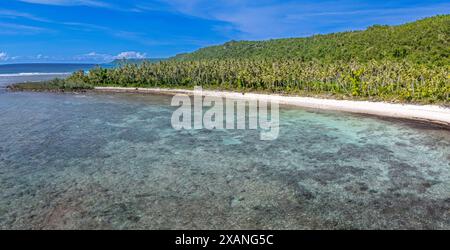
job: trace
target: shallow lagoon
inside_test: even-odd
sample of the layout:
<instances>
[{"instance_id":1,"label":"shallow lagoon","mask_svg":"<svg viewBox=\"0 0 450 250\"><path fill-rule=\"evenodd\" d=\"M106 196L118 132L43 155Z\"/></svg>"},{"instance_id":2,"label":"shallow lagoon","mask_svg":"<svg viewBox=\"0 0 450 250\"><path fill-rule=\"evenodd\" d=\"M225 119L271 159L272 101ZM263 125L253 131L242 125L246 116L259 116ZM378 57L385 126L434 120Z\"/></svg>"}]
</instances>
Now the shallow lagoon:
<instances>
[{"instance_id":1,"label":"shallow lagoon","mask_svg":"<svg viewBox=\"0 0 450 250\"><path fill-rule=\"evenodd\" d=\"M450 131L410 122L387 120L371 117L333 112L320 112L284 106L280 112L280 138L274 141L259 141L259 130L232 130L212 131L206 130L174 131L170 125L170 118L175 108L169 106L170 97L157 95L13 93L0 89L0 228L7 229L309 229L370 229L415 228L450 229Z\"/></svg>"}]
</instances>

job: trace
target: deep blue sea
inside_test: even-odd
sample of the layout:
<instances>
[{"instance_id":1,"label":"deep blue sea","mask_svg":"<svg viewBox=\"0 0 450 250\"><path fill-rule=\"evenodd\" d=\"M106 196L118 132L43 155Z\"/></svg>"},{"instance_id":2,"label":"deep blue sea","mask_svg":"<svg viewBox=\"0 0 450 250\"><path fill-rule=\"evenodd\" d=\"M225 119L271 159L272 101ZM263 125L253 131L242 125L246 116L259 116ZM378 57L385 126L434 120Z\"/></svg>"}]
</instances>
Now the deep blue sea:
<instances>
[{"instance_id":1,"label":"deep blue sea","mask_svg":"<svg viewBox=\"0 0 450 250\"><path fill-rule=\"evenodd\" d=\"M329 112L291 107L280 107L280 137L273 141L259 141L260 132L253 130L174 130L170 123L172 114L176 108L170 106L171 96L128 94L11 92L0 88L0 229L450 229L450 131L426 124L335 112ZM0 83L4 86L12 82L48 78L80 68L89 69L89 65L28 66L11 67L0 75Z\"/></svg>"},{"instance_id":2,"label":"deep blue sea","mask_svg":"<svg viewBox=\"0 0 450 250\"><path fill-rule=\"evenodd\" d=\"M33 64L32 62L27 64L10 64L0 65L0 75L11 74L31 74L56 73L70 73L79 70L88 70L91 68L97 66L94 64L74 64L40 63Z\"/></svg>"},{"instance_id":3,"label":"deep blue sea","mask_svg":"<svg viewBox=\"0 0 450 250\"><path fill-rule=\"evenodd\" d=\"M55 78L62 78L66 77L72 73L79 70L83 70L87 71L92 68L98 66L94 64L68 64L46 63L42 64L32 63L26 64L8 64L0 65L0 88L4 87L8 84L22 82L29 82L47 80Z\"/></svg>"}]
</instances>

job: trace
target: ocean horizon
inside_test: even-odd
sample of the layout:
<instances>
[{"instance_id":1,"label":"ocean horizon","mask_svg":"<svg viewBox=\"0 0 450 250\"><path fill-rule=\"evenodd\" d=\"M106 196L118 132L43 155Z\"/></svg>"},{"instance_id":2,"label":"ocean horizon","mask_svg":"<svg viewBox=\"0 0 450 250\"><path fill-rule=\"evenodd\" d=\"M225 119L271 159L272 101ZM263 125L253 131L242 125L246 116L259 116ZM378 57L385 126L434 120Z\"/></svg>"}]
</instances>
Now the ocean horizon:
<instances>
[{"instance_id":1,"label":"ocean horizon","mask_svg":"<svg viewBox=\"0 0 450 250\"><path fill-rule=\"evenodd\" d=\"M74 72L78 70L88 70L92 68L104 64L98 64L76 63L15 63L13 64L0 64L0 76L26 75L30 75L35 74L35 75L44 74L53 74L70 73Z\"/></svg>"},{"instance_id":2,"label":"ocean horizon","mask_svg":"<svg viewBox=\"0 0 450 250\"><path fill-rule=\"evenodd\" d=\"M165 245L169 248L245 248L284 249L286 245L352 244L352 234L333 240L301 230L450 230L450 50L450 2L441 0L431 1L236 1L114 0L13 0L0 3L0 230L166 230L145 239L151 245ZM385 236L369 239L380 244ZM399 242L417 242L396 237ZM299 230L286 235L284 230Z\"/></svg>"},{"instance_id":3,"label":"ocean horizon","mask_svg":"<svg viewBox=\"0 0 450 250\"><path fill-rule=\"evenodd\" d=\"M93 68L98 66L107 67L113 67L109 64L98 64L76 63L19 63L15 64L0 64L0 88L3 88L11 84L25 82L35 82L51 80L55 78L65 78L74 72L81 70L88 71Z\"/></svg>"}]
</instances>

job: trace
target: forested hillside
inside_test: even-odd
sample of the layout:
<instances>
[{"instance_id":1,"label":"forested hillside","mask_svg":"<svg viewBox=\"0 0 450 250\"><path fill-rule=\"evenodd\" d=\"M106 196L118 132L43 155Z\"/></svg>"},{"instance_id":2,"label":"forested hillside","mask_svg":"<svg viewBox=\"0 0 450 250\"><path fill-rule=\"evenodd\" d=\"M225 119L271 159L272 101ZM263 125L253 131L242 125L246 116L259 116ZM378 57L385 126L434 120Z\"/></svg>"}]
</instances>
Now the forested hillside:
<instances>
[{"instance_id":1,"label":"forested hillside","mask_svg":"<svg viewBox=\"0 0 450 250\"><path fill-rule=\"evenodd\" d=\"M303 38L280 39L264 41L232 41L223 45L204 48L193 53L179 55L174 58L180 60L221 59L295 59L305 61L317 61L327 63L338 61L351 61L366 62L372 60L380 60L384 59L397 61L404 60L415 63L441 65L450 65L450 15L441 15L398 26L387 26L375 25L363 31L358 31L319 35Z\"/></svg>"},{"instance_id":2,"label":"forested hillside","mask_svg":"<svg viewBox=\"0 0 450 250\"><path fill-rule=\"evenodd\" d=\"M161 58L147 58L143 59L117 59L107 64L111 65L115 65L118 66L126 64L141 64L145 62L154 63L155 63L166 60L167 59Z\"/></svg>"},{"instance_id":3,"label":"forested hillside","mask_svg":"<svg viewBox=\"0 0 450 250\"><path fill-rule=\"evenodd\" d=\"M221 46L209 47L190 54L184 54L168 60L154 63L149 62L131 63L108 69L102 68L91 69L88 73L81 71L74 74L66 80L53 81L44 85L34 86L28 84L15 86L20 89L77 89L99 86L149 87L192 88L196 86L202 86L206 88L291 94L298 95L316 95L334 98L363 99L399 102L410 102L450 104L450 63L449 59L450 49L450 15L429 18L412 23L394 27L382 26L374 26L364 31L340 33L316 36L308 38L285 39L257 42L231 42Z\"/></svg>"}]
</instances>

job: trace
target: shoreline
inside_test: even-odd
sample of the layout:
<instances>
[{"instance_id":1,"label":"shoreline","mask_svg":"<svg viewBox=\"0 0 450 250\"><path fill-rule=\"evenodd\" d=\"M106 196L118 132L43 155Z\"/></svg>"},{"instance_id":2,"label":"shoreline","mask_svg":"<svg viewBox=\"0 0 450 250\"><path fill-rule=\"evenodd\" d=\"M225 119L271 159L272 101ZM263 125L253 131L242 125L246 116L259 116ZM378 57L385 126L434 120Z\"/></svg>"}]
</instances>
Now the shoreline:
<instances>
[{"instance_id":1,"label":"shoreline","mask_svg":"<svg viewBox=\"0 0 450 250\"><path fill-rule=\"evenodd\" d=\"M314 109L340 111L345 112L378 116L385 117L406 119L432 123L450 127L450 108L433 105L399 104L380 102L341 100L316 98L312 97L288 96L273 94L242 93L229 91L203 90L202 93L203 96L209 96L235 99L276 101L280 104ZM133 93L164 94L174 95L179 94L193 95L195 90L158 88L137 88L115 87L94 87L93 91L104 92Z\"/></svg>"}]
</instances>

